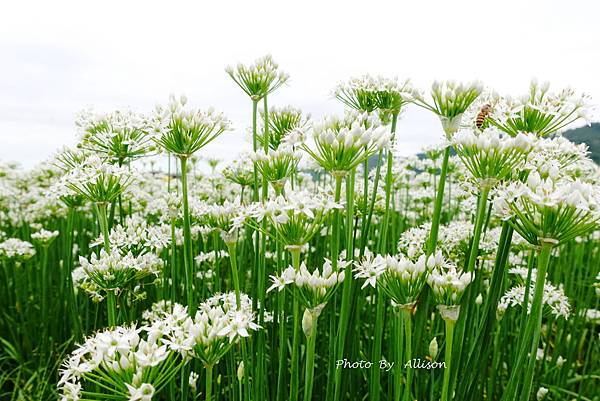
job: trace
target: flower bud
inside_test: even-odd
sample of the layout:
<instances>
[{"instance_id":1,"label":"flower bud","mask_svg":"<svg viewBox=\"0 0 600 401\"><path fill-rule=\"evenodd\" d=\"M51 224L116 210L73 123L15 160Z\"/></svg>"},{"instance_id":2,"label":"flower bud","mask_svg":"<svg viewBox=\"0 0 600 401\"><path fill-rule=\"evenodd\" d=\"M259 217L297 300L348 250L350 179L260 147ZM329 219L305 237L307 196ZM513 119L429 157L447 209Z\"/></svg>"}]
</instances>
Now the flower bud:
<instances>
[{"instance_id":1,"label":"flower bud","mask_svg":"<svg viewBox=\"0 0 600 401\"><path fill-rule=\"evenodd\" d=\"M428 348L429 356L433 359L434 361L438 353L438 344L437 339L435 336L431 341Z\"/></svg>"},{"instance_id":2,"label":"flower bud","mask_svg":"<svg viewBox=\"0 0 600 401\"><path fill-rule=\"evenodd\" d=\"M312 312L308 309L307 308L304 312L302 320L302 328L304 333L306 337L309 337L311 333L313 327L314 321L314 317Z\"/></svg>"},{"instance_id":3,"label":"flower bud","mask_svg":"<svg viewBox=\"0 0 600 401\"><path fill-rule=\"evenodd\" d=\"M191 389L195 392L197 387L197 382L199 375L196 373L192 371L191 370L188 380L188 384Z\"/></svg>"},{"instance_id":4,"label":"flower bud","mask_svg":"<svg viewBox=\"0 0 600 401\"><path fill-rule=\"evenodd\" d=\"M244 363L245 362L241 361L238 366L237 371L237 377L239 381L242 381L244 377Z\"/></svg>"}]
</instances>

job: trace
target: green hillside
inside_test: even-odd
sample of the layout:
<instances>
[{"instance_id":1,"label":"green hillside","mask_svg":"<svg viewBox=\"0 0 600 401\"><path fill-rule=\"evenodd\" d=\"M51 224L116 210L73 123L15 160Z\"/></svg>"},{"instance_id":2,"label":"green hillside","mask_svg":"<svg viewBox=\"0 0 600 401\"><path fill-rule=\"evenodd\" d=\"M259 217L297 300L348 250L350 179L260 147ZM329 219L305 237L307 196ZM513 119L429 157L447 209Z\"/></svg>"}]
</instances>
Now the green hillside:
<instances>
[{"instance_id":1,"label":"green hillside","mask_svg":"<svg viewBox=\"0 0 600 401\"><path fill-rule=\"evenodd\" d=\"M587 126L571 130L565 132L564 136L576 143L585 143L589 146L590 154L591 158L598 164L600 164L600 123L592 123L591 126Z\"/></svg>"}]
</instances>

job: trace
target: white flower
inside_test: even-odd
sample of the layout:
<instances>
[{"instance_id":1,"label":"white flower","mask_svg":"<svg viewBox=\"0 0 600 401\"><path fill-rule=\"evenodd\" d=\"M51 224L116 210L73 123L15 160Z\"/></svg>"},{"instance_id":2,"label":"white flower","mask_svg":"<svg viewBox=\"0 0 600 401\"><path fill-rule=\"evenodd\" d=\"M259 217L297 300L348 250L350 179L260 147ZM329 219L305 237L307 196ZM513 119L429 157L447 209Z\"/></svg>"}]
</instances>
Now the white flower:
<instances>
[{"instance_id":1,"label":"white flower","mask_svg":"<svg viewBox=\"0 0 600 401\"><path fill-rule=\"evenodd\" d=\"M345 119L333 118L327 119L313 127L314 148L304 143L302 147L321 167L330 172L342 172L352 170L365 160L379 151L388 147L391 139L391 135L387 126L365 128L365 119L360 114L350 113Z\"/></svg>"},{"instance_id":2,"label":"white flower","mask_svg":"<svg viewBox=\"0 0 600 401\"><path fill-rule=\"evenodd\" d=\"M17 238L10 238L0 243L0 257L9 258L9 259L14 258L22 260L27 260L34 256L36 252L32 244L26 241L21 240Z\"/></svg>"},{"instance_id":3,"label":"white flower","mask_svg":"<svg viewBox=\"0 0 600 401\"><path fill-rule=\"evenodd\" d=\"M355 262L355 278L359 279L364 277L365 281L361 287L363 289L369 285L375 289L377 280L385 271L387 267L386 259L382 255L378 255L373 258L366 258L361 262Z\"/></svg>"},{"instance_id":4,"label":"white flower","mask_svg":"<svg viewBox=\"0 0 600 401\"><path fill-rule=\"evenodd\" d=\"M287 268L278 276L271 276L273 284L268 291L276 289L280 291L288 286L293 285L297 288L298 292L291 292L294 296L298 294L302 304L308 309L313 309L318 307L327 303L340 283L344 281L345 277L344 269L350 264L342 259L337 261L337 268L335 271L330 260L326 258L321 269L316 268L311 274L303 261L297 271L291 266Z\"/></svg>"},{"instance_id":5,"label":"white flower","mask_svg":"<svg viewBox=\"0 0 600 401\"><path fill-rule=\"evenodd\" d=\"M135 387L127 383L126 384L127 388L130 396L129 395L128 401L151 401L155 391L154 387L148 383L142 383L139 387Z\"/></svg>"},{"instance_id":6,"label":"white flower","mask_svg":"<svg viewBox=\"0 0 600 401\"><path fill-rule=\"evenodd\" d=\"M473 273L463 272L457 270L455 266L450 265L447 269L435 268L430 274L427 279L428 283L432 289L437 302L442 305L449 306L458 305L463 294L467 286L470 284L474 277Z\"/></svg>"},{"instance_id":7,"label":"white flower","mask_svg":"<svg viewBox=\"0 0 600 401\"><path fill-rule=\"evenodd\" d=\"M550 283L545 283L542 298L542 304L546 307L548 312L556 317L563 317L568 320L570 313L570 303L564 292L562 285L557 287ZM502 313L509 307L514 306L523 306L526 288L525 285L519 285L509 289L502 297L499 303L499 308ZM535 269L532 273L527 311L529 314L531 309L537 276Z\"/></svg>"},{"instance_id":8,"label":"white flower","mask_svg":"<svg viewBox=\"0 0 600 401\"><path fill-rule=\"evenodd\" d=\"M188 380L188 384L192 391L196 391L197 385L197 381L199 377L199 375L193 371L190 371L189 377Z\"/></svg>"},{"instance_id":9,"label":"white flower","mask_svg":"<svg viewBox=\"0 0 600 401\"><path fill-rule=\"evenodd\" d=\"M539 401L540 401L545 398L546 394L548 393L548 389L544 387L540 387L537 392L536 395L536 400Z\"/></svg>"},{"instance_id":10,"label":"white flower","mask_svg":"<svg viewBox=\"0 0 600 401\"><path fill-rule=\"evenodd\" d=\"M78 257L82 269L85 274L82 278L84 284L88 283L93 284L92 291L97 287L103 290L117 290L136 279L140 279L147 276L153 275L157 276L160 272L163 266L163 261L156 255L152 253L147 253L136 256L130 252L125 255L121 255L118 249L114 249L109 253L102 249L99 256L93 254L89 259L82 256ZM80 284L82 288L88 290L87 286Z\"/></svg>"},{"instance_id":11,"label":"white flower","mask_svg":"<svg viewBox=\"0 0 600 401\"><path fill-rule=\"evenodd\" d=\"M59 233L57 230L53 231L50 231L43 229L39 231L31 234L31 236L32 240L36 241L43 245L47 246L49 244L57 237L58 237Z\"/></svg>"}]
</instances>

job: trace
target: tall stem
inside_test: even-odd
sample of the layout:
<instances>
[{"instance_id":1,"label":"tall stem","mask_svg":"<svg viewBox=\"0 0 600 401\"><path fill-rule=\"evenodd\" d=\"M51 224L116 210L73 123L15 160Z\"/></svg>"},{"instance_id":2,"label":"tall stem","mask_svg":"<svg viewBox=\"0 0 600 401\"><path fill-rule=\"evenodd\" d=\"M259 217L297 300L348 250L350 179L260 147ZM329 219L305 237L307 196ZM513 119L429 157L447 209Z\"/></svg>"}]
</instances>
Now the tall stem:
<instances>
[{"instance_id":1,"label":"tall stem","mask_svg":"<svg viewBox=\"0 0 600 401\"><path fill-rule=\"evenodd\" d=\"M108 317L108 321L109 327L115 327L117 324L116 301L116 295L114 291L115 290L108 290L107 293L107 303Z\"/></svg>"},{"instance_id":2,"label":"tall stem","mask_svg":"<svg viewBox=\"0 0 600 401\"><path fill-rule=\"evenodd\" d=\"M312 395L314 372L315 347L316 343L317 329L317 322L318 318L314 315L312 325L309 336L307 338L306 360L305 371L304 401L312 401Z\"/></svg>"},{"instance_id":3,"label":"tall stem","mask_svg":"<svg viewBox=\"0 0 600 401\"><path fill-rule=\"evenodd\" d=\"M380 253L385 254L387 251L387 236L390 219L390 205L392 182L392 175L393 159L392 150L388 148L386 159L385 194L385 209L380 239L379 247ZM372 354L372 361L379 361L381 356L383 329L384 297L382 293L376 293L376 315L374 336ZM371 401L380 401L380 369L372 369L371 376L371 382L369 388ZM392 136L392 141L395 134L398 116L398 112L394 112L392 116L391 130ZM374 191L372 199L372 204L376 194ZM373 212L371 207L370 212Z\"/></svg>"},{"instance_id":4,"label":"tall stem","mask_svg":"<svg viewBox=\"0 0 600 401\"><path fill-rule=\"evenodd\" d=\"M405 355L404 360L409 362L412 358L412 312L410 308L403 308L402 313L404 322L405 340ZM407 372L407 376L405 389L404 394L404 401L408 401L411 400L410 396L411 392L411 388L413 373L413 367L408 367Z\"/></svg>"},{"instance_id":5,"label":"tall stem","mask_svg":"<svg viewBox=\"0 0 600 401\"><path fill-rule=\"evenodd\" d=\"M333 219L331 240L330 247L330 258L334 269L337 269L339 254L341 227L341 214L340 210L336 208L333 213ZM328 377L326 395L326 399L330 401L333 391L334 393L334 386L338 379L332 379L338 375L335 365L336 340L334 335L330 336L329 354ZM331 172L332 175L335 181L334 198L335 203L339 203L341 198L341 188L345 173L341 172ZM330 328L330 332L334 331L336 315L335 311L331 313Z\"/></svg>"},{"instance_id":6,"label":"tall stem","mask_svg":"<svg viewBox=\"0 0 600 401\"><path fill-rule=\"evenodd\" d=\"M207 401L211 401L212 397L212 373L213 369L212 365L207 365L206 367L205 365L206 381L206 395L205 400Z\"/></svg>"},{"instance_id":7,"label":"tall stem","mask_svg":"<svg viewBox=\"0 0 600 401\"><path fill-rule=\"evenodd\" d=\"M107 204L103 202L99 202L95 204L97 213L98 220L101 232L102 232L104 244L104 248L105 252L110 253L110 247L109 234L107 214Z\"/></svg>"},{"instance_id":8,"label":"tall stem","mask_svg":"<svg viewBox=\"0 0 600 401\"><path fill-rule=\"evenodd\" d=\"M402 383L403 373L402 369L404 364L404 330L403 328L404 324L402 314L400 310L396 310L394 318L394 325L395 323L394 332L398 335L393 336L396 356L395 361L394 401L400 401L402 392Z\"/></svg>"},{"instance_id":9,"label":"tall stem","mask_svg":"<svg viewBox=\"0 0 600 401\"><path fill-rule=\"evenodd\" d=\"M227 244L230 258L230 262L232 271L232 279L236 296L236 301L237 309L240 310L241 308L241 298L240 293L241 293L239 281L239 277L237 265L237 242L228 242Z\"/></svg>"},{"instance_id":10,"label":"tall stem","mask_svg":"<svg viewBox=\"0 0 600 401\"><path fill-rule=\"evenodd\" d=\"M290 392L289 401L294 401L298 399L299 391L299 359L300 337L300 311L298 297L294 295L293 300L293 325L291 359L291 369ZM288 248L291 255L292 263L293 268L298 271L300 264L300 247Z\"/></svg>"},{"instance_id":11,"label":"tall stem","mask_svg":"<svg viewBox=\"0 0 600 401\"><path fill-rule=\"evenodd\" d=\"M259 303L258 324L264 326L264 318L266 291L266 256L267 226L267 219L263 219L262 224L262 232L257 233L260 238L260 247L258 265L258 283L257 287ZM265 388L264 384L265 374L265 331L260 331L257 336L257 362L255 368L254 386L254 399L261 399L265 398ZM269 142L268 109L267 95L263 99L263 118L264 116L263 151L268 152ZM261 202L267 202L269 185L266 176L263 176L262 183Z\"/></svg>"},{"instance_id":12,"label":"tall stem","mask_svg":"<svg viewBox=\"0 0 600 401\"><path fill-rule=\"evenodd\" d=\"M487 208L487 202L489 193L491 188L488 183L483 184L479 195L479 199L477 207L473 238L472 239L468 262L467 271L471 273L474 269L479 255L479 247L482 231L484 225Z\"/></svg>"},{"instance_id":13,"label":"tall stem","mask_svg":"<svg viewBox=\"0 0 600 401\"><path fill-rule=\"evenodd\" d=\"M252 131L253 135L252 136L253 150L255 153L258 149L257 128L258 100L252 100ZM258 187L258 174L255 162L254 164L253 175L254 175L253 196L253 201L257 202L259 198Z\"/></svg>"},{"instance_id":14,"label":"tall stem","mask_svg":"<svg viewBox=\"0 0 600 401\"><path fill-rule=\"evenodd\" d=\"M452 360L452 354L453 336L455 324L455 321L447 319L445 321L446 342L445 349L445 356L444 360L445 364L442 392L441 401L447 401L449 396L449 387L451 374Z\"/></svg>"},{"instance_id":15,"label":"tall stem","mask_svg":"<svg viewBox=\"0 0 600 401\"><path fill-rule=\"evenodd\" d=\"M107 209L107 204L103 202L99 202L95 204L97 212L99 224L101 229L104 241L104 248L105 252L110 253L110 246L108 226ZM116 299L116 295L114 289L109 289L107 292L107 301L108 323L111 328L117 325Z\"/></svg>"},{"instance_id":16,"label":"tall stem","mask_svg":"<svg viewBox=\"0 0 600 401\"><path fill-rule=\"evenodd\" d=\"M445 148L443 158L439 181L436 192L436 197L434 207L433 217L432 218L430 235L427 248L427 254L429 255L435 253L441 217L441 213L444 197L444 191L447 174L450 151L450 146Z\"/></svg>"},{"instance_id":17,"label":"tall stem","mask_svg":"<svg viewBox=\"0 0 600 401\"><path fill-rule=\"evenodd\" d=\"M386 160L387 165L385 185L385 211L381 234L381 244L380 249L383 254L387 251L387 234L389 229L390 213L390 203L392 188L392 183L393 179L392 177L393 157L392 150L388 148ZM391 127L392 141L395 135L398 116L398 112L395 112L392 117L392 123Z\"/></svg>"},{"instance_id":18,"label":"tall stem","mask_svg":"<svg viewBox=\"0 0 600 401\"><path fill-rule=\"evenodd\" d=\"M186 286L186 297L189 310L192 315L195 313L194 293L193 284L193 265L191 235L189 210L188 193L187 170L187 157L180 156L182 189L183 217L184 249L184 262Z\"/></svg>"},{"instance_id":19,"label":"tall stem","mask_svg":"<svg viewBox=\"0 0 600 401\"><path fill-rule=\"evenodd\" d=\"M374 337L372 349L372 361L377 361L381 360L381 354L383 331L383 326L384 304L383 294L380 292L375 294L376 298L376 313L374 331ZM380 397L380 369L372 369L371 374L371 382L369 383L370 401L379 401Z\"/></svg>"},{"instance_id":20,"label":"tall stem","mask_svg":"<svg viewBox=\"0 0 600 401\"><path fill-rule=\"evenodd\" d=\"M285 300L285 291L280 291L277 295L278 297L277 302L279 317L278 338L278 360L277 383L277 390L276 397L277 401L284 401L285 374L284 373L287 365L286 350L287 346L286 331L286 323Z\"/></svg>"},{"instance_id":21,"label":"tall stem","mask_svg":"<svg viewBox=\"0 0 600 401\"><path fill-rule=\"evenodd\" d=\"M465 336L466 327L476 327L478 323L477 318L473 312L475 301L479 289L477 281L468 287L462 301L461 316L455 327L455 331L458 349L464 349L469 350L472 339L470 336ZM479 247L485 222L488 202L488 196L491 189L491 183L486 181L481 184L474 225L474 230L469 255L467 262L467 272L474 272L479 255ZM460 367L468 357L468 353L458 353L455 357L455 364ZM452 372L450 391L453 391L456 385L458 370ZM478 274L477 279L482 279Z\"/></svg>"},{"instance_id":22,"label":"tall stem","mask_svg":"<svg viewBox=\"0 0 600 401\"><path fill-rule=\"evenodd\" d=\"M48 271L48 245L44 244L42 247L42 263L41 280L42 286L41 288L42 292L41 296L42 302L41 309L42 307L41 315L44 326L44 331L42 341L42 355L44 355L48 344L48 339L50 332L49 322L47 318L48 316L48 306L49 302L48 295L49 278L47 273Z\"/></svg>"},{"instance_id":23,"label":"tall stem","mask_svg":"<svg viewBox=\"0 0 600 401\"><path fill-rule=\"evenodd\" d=\"M353 280L344 280L342 294L342 300L337 335L336 361L343 359L348 323L350 316L351 304L352 284ZM352 171L348 177L346 185L346 258L349 262L354 258L353 239L353 221L354 213L353 208L354 186L354 171ZM334 400L339 400L341 395L341 389L343 369L335 369L335 377ZM345 277L351 277L352 272L352 264L348 263L345 269Z\"/></svg>"},{"instance_id":24,"label":"tall stem","mask_svg":"<svg viewBox=\"0 0 600 401\"><path fill-rule=\"evenodd\" d=\"M502 292L505 268L512 239L513 229L508 222L503 222L498 248L488 295L485 299L483 312L475 340L471 345L468 358L465 364L461 364L461 369L467 374L462 376L456 395L458 399L469 399L473 398L472 393L475 388L475 383L478 377L477 373L481 369L493 347L491 347L491 332L495 323L497 306Z\"/></svg>"},{"instance_id":25,"label":"tall stem","mask_svg":"<svg viewBox=\"0 0 600 401\"><path fill-rule=\"evenodd\" d=\"M529 361L525 372L523 388L519 400L525 401L529 399L533 382L537 351L541 333L543 301L543 296L546 274L551 255L551 252L555 243L547 240L542 240L540 250L538 256L538 263L536 283L531 312L527 323L532 326L533 334L529 356Z\"/></svg>"},{"instance_id":26,"label":"tall stem","mask_svg":"<svg viewBox=\"0 0 600 401\"><path fill-rule=\"evenodd\" d=\"M69 207L67 218L67 224L65 245L63 261L63 267L66 271L67 289L69 309L71 317L71 322L73 326L73 331L76 341L81 340L82 334L78 306L74 287L72 279L72 267L73 233L73 229L76 211L73 207Z\"/></svg>"}]
</instances>

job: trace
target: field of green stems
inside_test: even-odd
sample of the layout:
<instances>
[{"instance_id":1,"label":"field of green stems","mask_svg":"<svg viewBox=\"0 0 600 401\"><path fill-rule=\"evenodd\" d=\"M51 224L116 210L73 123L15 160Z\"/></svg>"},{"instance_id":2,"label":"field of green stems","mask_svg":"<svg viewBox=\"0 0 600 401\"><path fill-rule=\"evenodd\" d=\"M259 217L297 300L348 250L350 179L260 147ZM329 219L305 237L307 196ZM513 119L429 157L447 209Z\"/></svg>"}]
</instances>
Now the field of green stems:
<instances>
[{"instance_id":1,"label":"field of green stems","mask_svg":"<svg viewBox=\"0 0 600 401\"><path fill-rule=\"evenodd\" d=\"M479 83L437 82L423 92L406 80L366 75L345 80L333 88L332 97L346 106L344 114L315 120L295 107L269 103L272 92L285 91L289 76L267 55L248 65L240 64L224 69L246 101L252 148L228 164L206 154L204 147L216 139L225 140L233 124L217 110L192 108L185 96L174 96L151 111L80 112L75 122L79 143L30 170L0 161L0 399L10 401L313 401L540 401L600 401L600 168L589 159L586 144L577 145L560 135L568 128L587 121L591 105L588 96L534 81L517 97L499 94ZM400 156L396 131L405 109L421 107L439 117L439 144L410 157Z\"/></svg>"}]
</instances>

